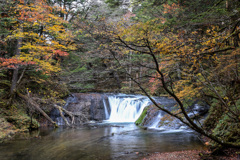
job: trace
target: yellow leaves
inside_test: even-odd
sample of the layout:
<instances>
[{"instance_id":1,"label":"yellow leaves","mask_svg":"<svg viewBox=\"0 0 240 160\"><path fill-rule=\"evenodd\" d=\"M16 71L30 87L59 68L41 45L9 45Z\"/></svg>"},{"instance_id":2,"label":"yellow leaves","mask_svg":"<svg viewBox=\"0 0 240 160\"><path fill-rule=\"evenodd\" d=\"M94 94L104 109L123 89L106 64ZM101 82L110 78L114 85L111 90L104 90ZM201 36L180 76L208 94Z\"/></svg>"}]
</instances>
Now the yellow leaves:
<instances>
[{"instance_id":1,"label":"yellow leaves","mask_svg":"<svg viewBox=\"0 0 240 160\"><path fill-rule=\"evenodd\" d=\"M47 25L45 29L49 31L50 31L50 33L64 32L65 31L62 25L48 25L48 27Z\"/></svg>"},{"instance_id":2,"label":"yellow leaves","mask_svg":"<svg viewBox=\"0 0 240 160\"><path fill-rule=\"evenodd\" d=\"M202 90L202 86L200 86L196 87L196 86L192 84L190 80L182 80L178 81L175 87L178 92L177 91L177 95L180 99L184 100L182 99L190 99L196 97L198 97L199 96L201 92L200 91Z\"/></svg>"},{"instance_id":3,"label":"yellow leaves","mask_svg":"<svg viewBox=\"0 0 240 160\"><path fill-rule=\"evenodd\" d=\"M15 34L15 36L17 39L25 37L23 36L25 35L21 32L19 32ZM9 37L10 37L10 36L9 35Z\"/></svg>"},{"instance_id":4,"label":"yellow leaves","mask_svg":"<svg viewBox=\"0 0 240 160\"><path fill-rule=\"evenodd\" d=\"M70 45L71 40L74 35L70 31L66 31L66 30L63 24L67 22L57 15L53 15L52 11L57 9L51 7L46 4L44 0L38 0L26 5L20 4L17 5L15 10L20 13L15 17L17 23L13 23L13 29L11 33L6 39L21 39L22 43L19 49L21 50L20 54L17 58L25 64L35 64L36 70L41 70L46 74L51 74L51 72L60 72L60 67L58 61L58 57L68 55L67 51L76 49L76 45ZM64 12L62 8L60 12Z\"/></svg>"}]
</instances>

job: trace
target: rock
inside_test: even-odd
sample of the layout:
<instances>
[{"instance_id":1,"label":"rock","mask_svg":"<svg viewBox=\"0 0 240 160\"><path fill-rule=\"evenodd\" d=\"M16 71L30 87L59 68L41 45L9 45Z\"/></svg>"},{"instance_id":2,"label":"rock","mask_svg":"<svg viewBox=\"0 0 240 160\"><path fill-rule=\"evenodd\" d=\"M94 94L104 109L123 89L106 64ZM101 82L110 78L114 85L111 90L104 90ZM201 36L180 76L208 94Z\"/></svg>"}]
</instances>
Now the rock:
<instances>
[{"instance_id":1,"label":"rock","mask_svg":"<svg viewBox=\"0 0 240 160\"><path fill-rule=\"evenodd\" d=\"M12 137L16 132L16 130L15 130L13 125L12 125L8 122L7 121L5 118L0 118L0 143L4 141L6 139L8 139Z\"/></svg>"},{"instance_id":2,"label":"rock","mask_svg":"<svg viewBox=\"0 0 240 160\"><path fill-rule=\"evenodd\" d=\"M94 93L74 93L76 94L72 94L77 98L77 103L75 104L70 104L68 107L69 110L72 111L80 111L84 113L82 114L88 115L90 121L91 120L97 120L95 121L103 120L105 119L104 104L103 105L104 94Z\"/></svg>"},{"instance_id":3,"label":"rock","mask_svg":"<svg viewBox=\"0 0 240 160\"><path fill-rule=\"evenodd\" d=\"M155 123L155 120L159 119L159 121L157 125L156 124L156 128L169 129L188 129L188 127L186 126L177 119L172 117L161 111L156 107L153 105L149 105L151 106L148 106L147 110L148 111L144 110L146 112L140 123L139 124L140 127L148 127ZM195 120L197 119L202 124L208 112L209 106L205 103L197 101L190 106L185 110L187 111L189 117ZM169 105L163 105L169 110L173 110L175 105L176 104L170 101ZM164 101L167 102L167 100Z\"/></svg>"},{"instance_id":4,"label":"rock","mask_svg":"<svg viewBox=\"0 0 240 160\"><path fill-rule=\"evenodd\" d=\"M86 118L87 116L88 121L85 120L87 119L79 118L75 118L75 124L79 125L87 122L90 121L90 123L94 121L96 122L97 121L98 122L106 119L105 114L105 112L103 100L108 104L107 100L107 96L105 94L95 93L73 93L67 100L67 104L64 108L71 112L75 112L73 113L79 112L85 116ZM54 121L57 121L58 125L64 125L64 122L62 122L58 123L59 119L58 119L60 116L58 111L57 110L53 110L51 114L53 116L51 116Z\"/></svg>"}]
</instances>

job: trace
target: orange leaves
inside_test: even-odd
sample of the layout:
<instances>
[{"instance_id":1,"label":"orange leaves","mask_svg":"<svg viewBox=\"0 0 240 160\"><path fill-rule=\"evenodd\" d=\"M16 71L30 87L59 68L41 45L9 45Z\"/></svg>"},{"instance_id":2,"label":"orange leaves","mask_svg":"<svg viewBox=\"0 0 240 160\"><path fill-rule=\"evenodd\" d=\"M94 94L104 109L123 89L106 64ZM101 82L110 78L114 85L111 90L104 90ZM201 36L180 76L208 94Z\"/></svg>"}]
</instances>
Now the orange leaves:
<instances>
[{"instance_id":1,"label":"orange leaves","mask_svg":"<svg viewBox=\"0 0 240 160\"><path fill-rule=\"evenodd\" d=\"M63 56L67 56L70 55L66 52L60 50L56 50L52 52L56 55Z\"/></svg>"},{"instance_id":2,"label":"orange leaves","mask_svg":"<svg viewBox=\"0 0 240 160\"><path fill-rule=\"evenodd\" d=\"M168 13L172 14L176 13L177 10L180 9L180 5L175 3L171 3L173 4L163 4L164 9L163 13L165 14Z\"/></svg>"},{"instance_id":3,"label":"orange leaves","mask_svg":"<svg viewBox=\"0 0 240 160\"><path fill-rule=\"evenodd\" d=\"M24 4L25 0L20 0L18 1L22 4Z\"/></svg>"},{"instance_id":4,"label":"orange leaves","mask_svg":"<svg viewBox=\"0 0 240 160\"><path fill-rule=\"evenodd\" d=\"M51 6L47 7L41 3L37 2L34 3L36 4L24 5L19 4L16 9L17 10L19 10L19 15L21 16L17 18L20 20L29 22L40 21L44 22L45 16L45 15L50 14L51 14Z\"/></svg>"},{"instance_id":5,"label":"orange leaves","mask_svg":"<svg viewBox=\"0 0 240 160\"><path fill-rule=\"evenodd\" d=\"M23 65L32 65L36 64L35 62L31 61L26 62L26 61L24 62L16 58L7 58L9 59L5 58L0 58L0 67L12 69L18 68L18 66Z\"/></svg>"},{"instance_id":6,"label":"orange leaves","mask_svg":"<svg viewBox=\"0 0 240 160\"><path fill-rule=\"evenodd\" d=\"M19 55L17 57L8 59L2 59L1 67L6 67L4 68L12 67L10 68L16 67L20 65L27 65L34 64L45 73L48 74L52 72L57 72L61 69L58 63L59 60L58 57L62 57L68 55L67 51L76 49L74 45L69 45L73 36L70 31L67 31L63 25L67 22L62 19L59 15L54 15L53 11L58 9L48 5L45 0L35 0L37 1L32 1L26 4L22 1L15 6L16 13L12 18L17 21L12 28L11 33L6 38L6 40L12 40L21 39L21 46L17 49L21 50Z\"/></svg>"}]
</instances>

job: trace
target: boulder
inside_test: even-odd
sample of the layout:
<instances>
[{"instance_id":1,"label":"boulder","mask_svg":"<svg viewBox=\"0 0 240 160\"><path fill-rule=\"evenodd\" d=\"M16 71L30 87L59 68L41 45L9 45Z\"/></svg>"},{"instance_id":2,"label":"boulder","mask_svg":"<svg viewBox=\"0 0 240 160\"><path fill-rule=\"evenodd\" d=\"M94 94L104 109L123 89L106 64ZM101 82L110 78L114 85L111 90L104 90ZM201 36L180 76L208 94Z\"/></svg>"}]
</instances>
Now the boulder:
<instances>
[{"instance_id":1,"label":"boulder","mask_svg":"<svg viewBox=\"0 0 240 160\"><path fill-rule=\"evenodd\" d=\"M78 119L75 119L75 124L81 124L92 120L97 121L101 121L106 119L105 115L105 111L104 102L105 100L105 103L108 107L108 102L107 97L105 94L97 93L74 93L68 97L66 101L66 105L63 107L68 111L76 113L77 112L83 114L87 119L79 117ZM60 116L59 111L58 112L55 108L53 112L52 110L51 116L55 122L56 121L58 124L59 125L65 125L65 124ZM108 109L109 111L109 106Z\"/></svg>"}]
</instances>

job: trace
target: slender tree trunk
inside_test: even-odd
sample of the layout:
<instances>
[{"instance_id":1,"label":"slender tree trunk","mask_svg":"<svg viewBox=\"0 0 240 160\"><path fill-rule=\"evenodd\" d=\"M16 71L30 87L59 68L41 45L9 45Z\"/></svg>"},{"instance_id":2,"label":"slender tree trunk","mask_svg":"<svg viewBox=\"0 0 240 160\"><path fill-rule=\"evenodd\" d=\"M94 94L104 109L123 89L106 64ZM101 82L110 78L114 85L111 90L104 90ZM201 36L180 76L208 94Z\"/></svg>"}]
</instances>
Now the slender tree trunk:
<instances>
[{"instance_id":1,"label":"slender tree trunk","mask_svg":"<svg viewBox=\"0 0 240 160\"><path fill-rule=\"evenodd\" d=\"M18 78L19 69L17 68L13 70L13 73L11 86L10 93L12 97L14 94L15 94L17 86ZM15 54L17 56L19 56L21 51L20 49L22 41L22 38L19 38L17 41L17 46Z\"/></svg>"}]
</instances>

